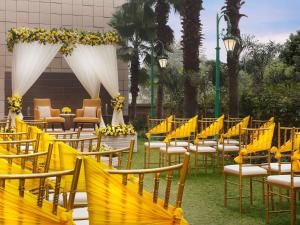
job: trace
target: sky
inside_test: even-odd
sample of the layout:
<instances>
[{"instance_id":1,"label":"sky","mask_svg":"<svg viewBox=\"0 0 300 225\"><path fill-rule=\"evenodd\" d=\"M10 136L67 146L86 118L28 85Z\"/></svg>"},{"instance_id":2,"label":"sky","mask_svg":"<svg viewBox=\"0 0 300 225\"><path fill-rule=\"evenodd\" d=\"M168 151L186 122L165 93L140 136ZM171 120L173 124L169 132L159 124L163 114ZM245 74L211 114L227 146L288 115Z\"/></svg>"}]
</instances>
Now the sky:
<instances>
[{"instance_id":1,"label":"sky","mask_svg":"<svg viewBox=\"0 0 300 225\"><path fill-rule=\"evenodd\" d=\"M298 30L300 30L300 0L245 0L245 4L241 8L240 13L248 15L240 20L240 26L241 34L245 34L254 35L257 40L264 42L271 40L280 43L284 43L291 33L294 33ZM224 0L203 0L203 4L204 10L202 10L200 15L203 26L203 31L204 37L202 50L208 59L215 59L216 33L216 13L220 12L221 8L224 4ZM180 16L172 10L169 20L169 24L174 31L175 38L178 43L181 39L181 29ZM226 61L226 52L223 43L221 43L221 60ZM219 29L226 28L226 24L222 21Z\"/></svg>"}]
</instances>

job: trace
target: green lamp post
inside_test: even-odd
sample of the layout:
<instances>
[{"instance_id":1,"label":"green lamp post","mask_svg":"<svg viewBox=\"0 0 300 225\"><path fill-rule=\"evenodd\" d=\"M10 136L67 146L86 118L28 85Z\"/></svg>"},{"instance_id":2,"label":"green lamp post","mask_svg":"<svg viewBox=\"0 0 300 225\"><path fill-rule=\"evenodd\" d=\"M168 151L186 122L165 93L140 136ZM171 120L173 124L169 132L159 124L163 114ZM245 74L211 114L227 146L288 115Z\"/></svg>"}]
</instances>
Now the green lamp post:
<instances>
[{"instance_id":1,"label":"green lamp post","mask_svg":"<svg viewBox=\"0 0 300 225\"><path fill-rule=\"evenodd\" d=\"M235 37L231 34L231 26L229 17L223 12L222 11L221 15L217 14L216 19L216 27L217 31L216 35L217 40L216 53L216 77L215 86L216 90L215 101L215 118L219 117L220 111L220 43L219 45L220 37L220 33L219 29L220 21L222 17L226 17L227 23L227 33L223 37L224 44L227 51L228 52L230 52L234 50L236 43L237 42Z\"/></svg>"},{"instance_id":2,"label":"green lamp post","mask_svg":"<svg viewBox=\"0 0 300 225\"><path fill-rule=\"evenodd\" d=\"M155 60L154 51L154 45L152 41L151 43L151 61L150 78L150 82L151 96L150 105L150 118L153 119L155 118L154 105L154 76L155 78L154 69L154 64ZM157 57L159 64L161 68L166 68L168 62L168 58L164 51L164 45L160 40L156 40L162 45L162 53L161 55Z\"/></svg>"}]
</instances>

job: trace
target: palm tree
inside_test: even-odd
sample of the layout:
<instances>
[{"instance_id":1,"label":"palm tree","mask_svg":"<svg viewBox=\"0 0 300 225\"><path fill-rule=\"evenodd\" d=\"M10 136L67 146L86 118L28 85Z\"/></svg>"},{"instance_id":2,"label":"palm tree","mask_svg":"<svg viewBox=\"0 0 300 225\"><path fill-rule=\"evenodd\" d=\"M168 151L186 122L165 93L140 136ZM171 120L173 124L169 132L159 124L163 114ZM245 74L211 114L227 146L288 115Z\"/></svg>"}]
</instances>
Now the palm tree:
<instances>
[{"instance_id":1,"label":"palm tree","mask_svg":"<svg viewBox=\"0 0 300 225\"><path fill-rule=\"evenodd\" d=\"M110 24L119 34L121 38L121 47L118 52L119 56L124 60L130 62L130 70L131 78L130 76L131 85L130 90L132 97L131 105L130 118L132 121L135 117L136 113L136 102L139 90L139 86L140 62L141 58L145 56L146 53L149 49L146 44L148 42L155 39L156 33L156 27L154 19L155 15L152 6L153 1L149 0L129 0L127 3L123 4L117 12L115 12L110 23Z\"/></svg>"},{"instance_id":2,"label":"palm tree","mask_svg":"<svg viewBox=\"0 0 300 225\"><path fill-rule=\"evenodd\" d=\"M170 8L170 4L168 0L157 0L155 7L156 20L157 24L157 39L161 41L165 47L165 48L169 48L169 47L173 42L174 38L173 31L167 24L169 18ZM162 118L163 112L163 101L164 97L162 77L164 72L158 65L158 80L157 91L156 112L156 117L158 118ZM156 52L160 55L162 52L162 48L161 44L158 43L156 47Z\"/></svg>"},{"instance_id":3,"label":"palm tree","mask_svg":"<svg viewBox=\"0 0 300 225\"><path fill-rule=\"evenodd\" d=\"M182 37L183 59L183 66L185 75L184 88L184 113L186 117L190 117L194 116L197 112L197 88L192 82L188 74L192 74L199 73L199 66L200 62L199 57L199 48L201 44L202 36L202 32L200 18L200 12L203 8L202 7L202 0L182 0L182 7L180 11L182 18L182 23L183 33Z\"/></svg>"},{"instance_id":4,"label":"palm tree","mask_svg":"<svg viewBox=\"0 0 300 225\"><path fill-rule=\"evenodd\" d=\"M241 51L241 43L237 43L235 50L227 55L227 62L229 77L229 115L233 117L238 117L239 111L239 96L238 98L239 88L238 78L239 72L239 58ZM228 15L231 25L231 30L232 34L236 37L241 38L239 26L239 22L242 17L246 15L240 13L240 8L245 2L241 0L225 0L225 5L223 8L224 12Z\"/></svg>"}]
</instances>

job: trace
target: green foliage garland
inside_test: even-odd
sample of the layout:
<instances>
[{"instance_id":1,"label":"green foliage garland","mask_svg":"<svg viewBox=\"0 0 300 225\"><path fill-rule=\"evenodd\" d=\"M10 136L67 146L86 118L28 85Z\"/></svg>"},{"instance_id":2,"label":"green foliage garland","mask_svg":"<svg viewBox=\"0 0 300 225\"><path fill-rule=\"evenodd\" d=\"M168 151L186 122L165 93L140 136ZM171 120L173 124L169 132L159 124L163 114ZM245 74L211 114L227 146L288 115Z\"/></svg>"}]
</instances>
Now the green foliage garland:
<instances>
[{"instance_id":1,"label":"green foliage garland","mask_svg":"<svg viewBox=\"0 0 300 225\"><path fill-rule=\"evenodd\" d=\"M80 32L76 30L70 29L63 29L65 28L57 29L55 28L48 30L41 28L30 28L21 27L17 28L11 28L8 33L7 40L7 46L9 51L12 52L13 48L16 43L29 43L37 41L42 44L62 44L60 52L65 55L70 55L74 49L74 45L79 44L95 46L100 45L117 44L119 41L119 35L115 32L107 32L103 33L97 32Z\"/></svg>"}]
</instances>

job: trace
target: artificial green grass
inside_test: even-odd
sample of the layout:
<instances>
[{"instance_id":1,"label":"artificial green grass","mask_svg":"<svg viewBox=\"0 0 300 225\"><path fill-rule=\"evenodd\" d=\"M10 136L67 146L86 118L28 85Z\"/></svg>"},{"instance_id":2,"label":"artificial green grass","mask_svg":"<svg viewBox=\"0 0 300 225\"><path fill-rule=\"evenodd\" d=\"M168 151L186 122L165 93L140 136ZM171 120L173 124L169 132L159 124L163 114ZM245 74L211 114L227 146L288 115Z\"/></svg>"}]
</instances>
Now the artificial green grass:
<instances>
[{"instance_id":1,"label":"artificial green grass","mask_svg":"<svg viewBox=\"0 0 300 225\"><path fill-rule=\"evenodd\" d=\"M239 204L237 199L228 200L228 208L224 208L224 180L222 175L219 171L213 174L210 170L206 175L202 170L196 177L191 170L187 178L185 187L182 206L186 220L192 225L204 225L208 224L213 225L255 225L265 224L265 207L262 203L262 188L261 183L254 183L254 202L253 206L250 206L249 199L245 198L244 201L244 212L241 216L239 212ZM144 160L143 139L138 139L138 152L133 155L133 168L143 168L144 164ZM281 225L290 224L290 213L282 213L280 214L270 214L270 224L275 225ZM173 178L171 199L173 204L176 195L178 179L179 176L175 174ZM145 188L150 191L152 190L153 177L149 176L145 176ZM237 186L229 186L229 193L233 196L238 196L238 190ZM249 196L247 186L244 189L245 196ZM159 196L163 197L163 186ZM300 225L300 217L296 222ZM191 160L190 165L193 165L193 160ZM162 184L164 184L164 178L162 178ZM245 184L246 186L247 179L245 179ZM288 204L285 200L286 206Z\"/></svg>"}]
</instances>

